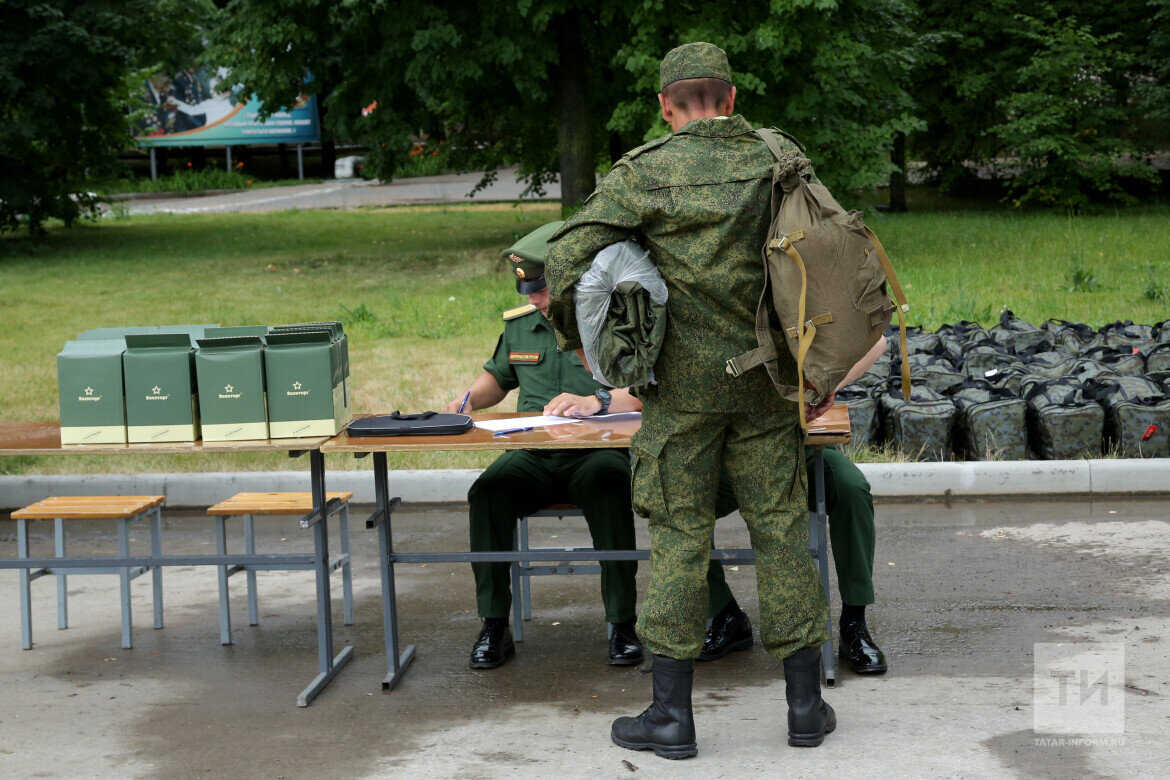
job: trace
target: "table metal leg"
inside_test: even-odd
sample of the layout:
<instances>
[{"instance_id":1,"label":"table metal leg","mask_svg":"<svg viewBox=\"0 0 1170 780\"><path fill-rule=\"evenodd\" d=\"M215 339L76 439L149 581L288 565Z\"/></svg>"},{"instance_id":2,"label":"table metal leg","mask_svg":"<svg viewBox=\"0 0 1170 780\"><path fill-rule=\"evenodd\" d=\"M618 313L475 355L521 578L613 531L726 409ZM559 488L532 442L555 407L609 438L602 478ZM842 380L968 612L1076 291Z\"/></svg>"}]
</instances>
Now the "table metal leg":
<instances>
[{"instance_id":1,"label":"table metal leg","mask_svg":"<svg viewBox=\"0 0 1170 780\"><path fill-rule=\"evenodd\" d=\"M31 605L30 570L22 567L18 572L20 596L21 632L22 648L26 650L32 649L31 622ZM17 552L18 558L29 558L28 519L17 519Z\"/></svg>"},{"instance_id":2,"label":"table metal leg","mask_svg":"<svg viewBox=\"0 0 1170 780\"><path fill-rule=\"evenodd\" d=\"M57 588L58 624L59 630L64 630L68 628L67 587L67 575L60 573L56 574ZM63 518L56 518L54 522L55 554L56 558L64 558L66 554L65 524Z\"/></svg>"},{"instance_id":3,"label":"table metal leg","mask_svg":"<svg viewBox=\"0 0 1170 780\"><path fill-rule=\"evenodd\" d=\"M229 565L217 566L217 570L220 608L220 637L221 645L231 645L231 629L229 587L228 583L229 571ZM223 556L227 554L226 546L226 516L218 515L214 517L214 525L216 548L217 554Z\"/></svg>"},{"instance_id":4,"label":"table metal leg","mask_svg":"<svg viewBox=\"0 0 1170 780\"><path fill-rule=\"evenodd\" d=\"M349 626L354 625L352 571L350 552L349 525L349 512L348 503L342 505L339 511L340 550L345 559L342 565L343 599L343 624Z\"/></svg>"},{"instance_id":5,"label":"table metal leg","mask_svg":"<svg viewBox=\"0 0 1170 780\"><path fill-rule=\"evenodd\" d=\"M255 626L259 624L258 612L256 571L247 569L246 573L249 626ZM254 524L254 518L252 514L244 514L245 551L247 555L255 555Z\"/></svg>"},{"instance_id":6,"label":"table metal leg","mask_svg":"<svg viewBox=\"0 0 1170 780\"><path fill-rule=\"evenodd\" d=\"M520 594L522 609L522 620L532 620L531 584L532 576L522 576ZM521 549L527 550L530 546L529 541L529 521L526 517L519 520L519 540ZM525 568L532 565L529 561L518 564Z\"/></svg>"},{"instance_id":7,"label":"table metal leg","mask_svg":"<svg viewBox=\"0 0 1170 780\"><path fill-rule=\"evenodd\" d=\"M415 656L415 645L410 645L400 655L396 593L394 577L394 570L390 499L388 492L387 458L385 453L377 452L373 457L378 528L380 564L382 585L385 652L387 671L381 686L384 691L392 690L402 678Z\"/></svg>"},{"instance_id":8,"label":"table metal leg","mask_svg":"<svg viewBox=\"0 0 1170 780\"><path fill-rule=\"evenodd\" d=\"M131 569L127 567L119 570L122 618L122 649L132 649L132 622L130 586L131 580ZM129 526L130 520L126 518L118 518L118 540L119 554L124 557L129 557Z\"/></svg>"},{"instance_id":9,"label":"table metal leg","mask_svg":"<svg viewBox=\"0 0 1170 780\"><path fill-rule=\"evenodd\" d=\"M816 447L814 458L816 508L814 523L818 539L817 554L817 563L822 584L829 606L829 616L826 626L829 639L821 646L822 662L826 685L830 687L835 686L835 655L832 637L833 631L831 615L831 586L829 578L829 544L827 528L827 513L824 472L823 447Z\"/></svg>"},{"instance_id":10,"label":"table metal leg","mask_svg":"<svg viewBox=\"0 0 1170 780\"><path fill-rule=\"evenodd\" d=\"M513 629L514 641L523 642L523 596L521 588L520 562L515 561L510 564L511 587L513 622ZM514 526L512 545L513 550L520 550L518 531Z\"/></svg>"},{"instance_id":11,"label":"table metal leg","mask_svg":"<svg viewBox=\"0 0 1170 780\"><path fill-rule=\"evenodd\" d=\"M317 593L319 674L298 696L298 706L307 706L353 657L353 645L345 647L335 658L332 654L333 646L330 584L330 569L328 551L326 500L324 466L324 455L319 451L314 450L309 453L310 458L313 501L316 520L313 525L314 537L314 563Z\"/></svg>"},{"instance_id":12,"label":"table metal leg","mask_svg":"<svg viewBox=\"0 0 1170 780\"><path fill-rule=\"evenodd\" d=\"M152 570L153 604L154 610L154 629L160 629L164 628L163 611L162 566L151 566ZM162 531L161 514L161 507L154 507L151 522L151 543L152 555L161 557L161 535Z\"/></svg>"}]
</instances>

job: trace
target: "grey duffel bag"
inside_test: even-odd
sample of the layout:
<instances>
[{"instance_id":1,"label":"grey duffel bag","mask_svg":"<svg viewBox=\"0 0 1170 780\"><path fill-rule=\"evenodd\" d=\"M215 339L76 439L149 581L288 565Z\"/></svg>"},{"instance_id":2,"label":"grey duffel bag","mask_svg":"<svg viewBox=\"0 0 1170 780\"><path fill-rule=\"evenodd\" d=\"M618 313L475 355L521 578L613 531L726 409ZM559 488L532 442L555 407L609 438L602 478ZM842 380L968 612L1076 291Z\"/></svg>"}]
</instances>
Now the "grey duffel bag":
<instances>
[{"instance_id":1,"label":"grey duffel bag","mask_svg":"<svg viewBox=\"0 0 1170 780\"><path fill-rule=\"evenodd\" d=\"M836 400L847 405L851 431L851 444L861 446L877 444L879 437L879 431L877 403L866 389L852 384L837 393Z\"/></svg>"},{"instance_id":2,"label":"grey duffel bag","mask_svg":"<svg viewBox=\"0 0 1170 780\"><path fill-rule=\"evenodd\" d=\"M1027 405L1027 421L1029 448L1038 459L1071 459L1096 456L1101 453L1104 421L1104 413L1101 406L1083 394L1081 383L1073 379L1048 379L1029 377L1022 383L1022 393Z\"/></svg>"},{"instance_id":3,"label":"grey duffel bag","mask_svg":"<svg viewBox=\"0 0 1170 780\"><path fill-rule=\"evenodd\" d=\"M1124 457L1170 457L1170 399L1166 398L1165 387L1148 378L1123 376L1119 377L1102 377L1089 383L1084 394L1101 404L1105 411L1104 429L1106 445Z\"/></svg>"},{"instance_id":4,"label":"grey duffel bag","mask_svg":"<svg viewBox=\"0 0 1170 780\"><path fill-rule=\"evenodd\" d=\"M954 448L956 456L972 460L990 459L1023 460L1027 458L1026 402L1006 388L996 387L985 381L972 381L953 392L952 397L958 411L954 431Z\"/></svg>"},{"instance_id":5,"label":"grey duffel bag","mask_svg":"<svg viewBox=\"0 0 1170 780\"><path fill-rule=\"evenodd\" d=\"M952 446L952 428L957 411L953 401L949 398L928 388L912 384L912 392L910 402L902 399L900 378L890 381L889 391L882 395L879 400L882 436L885 440L893 443L905 454L917 460L937 461L950 459Z\"/></svg>"}]
</instances>

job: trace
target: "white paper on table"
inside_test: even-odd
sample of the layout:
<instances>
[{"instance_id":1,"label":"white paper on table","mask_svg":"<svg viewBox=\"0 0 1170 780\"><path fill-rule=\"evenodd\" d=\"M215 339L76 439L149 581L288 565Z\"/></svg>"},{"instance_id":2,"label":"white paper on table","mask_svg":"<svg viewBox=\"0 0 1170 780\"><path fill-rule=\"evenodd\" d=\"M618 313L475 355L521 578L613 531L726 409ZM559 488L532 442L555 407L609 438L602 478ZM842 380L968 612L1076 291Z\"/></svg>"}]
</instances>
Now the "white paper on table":
<instances>
[{"instance_id":1,"label":"white paper on table","mask_svg":"<svg viewBox=\"0 0 1170 780\"><path fill-rule=\"evenodd\" d=\"M534 416L486 420L475 421L475 427L495 432L532 427L543 427L580 422L580 418L568 417L539 415Z\"/></svg>"},{"instance_id":2,"label":"white paper on table","mask_svg":"<svg viewBox=\"0 0 1170 780\"><path fill-rule=\"evenodd\" d=\"M637 421L641 419L642 415L641 411L628 411L626 412L618 412L602 415L597 415L581 418L583 421L592 422L610 423L615 422Z\"/></svg>"}]
</instances>

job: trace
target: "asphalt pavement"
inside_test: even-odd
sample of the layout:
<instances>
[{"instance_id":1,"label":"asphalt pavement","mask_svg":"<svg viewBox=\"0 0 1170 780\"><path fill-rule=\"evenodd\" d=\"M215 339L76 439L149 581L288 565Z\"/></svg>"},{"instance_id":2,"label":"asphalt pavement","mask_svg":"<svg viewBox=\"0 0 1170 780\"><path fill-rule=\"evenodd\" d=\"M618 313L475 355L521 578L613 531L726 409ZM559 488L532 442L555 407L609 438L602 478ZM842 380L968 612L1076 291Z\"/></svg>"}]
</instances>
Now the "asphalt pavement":
<instances>
[{"instance_id":1,"label":"asphalt pavement","mask_svg":"<svg viewBox=\"0 0 1170 780\"><path fill-rule=\"evenodd\" d=\"M339 588L334 610L337 641L355 645L355 659L309 708L295 707L296 694L317 671L313 577L308 571L259 574L260 626L247 627L243 578L232 578L235 645L219 646L216 576L212 568L173 568L165 573L166 628L150 628L149 577L134 583L135 648L119 650L118 577L70 576L72 627L57 631L52 578L34 581L34 650L20 651L15 572L0 571L0 652L0 776L526 777L714 777L826 775L880 777L1164 777L1170 770L1170 659L1167 631L1170 615L1170 508L1166 499L1080 498L1073 500L879 503L875 580L878 602L866 611L873 634L888 656L891 671L880 677L860 677L844 669L825 697L838 710L839 728L816 750L786 746L782 666L758 647L697 668L694 686L699 756L679 763L617 748L607 738L613 717L640 712L650 701L650 677L638 668L609 668L596 576L543 577L533 583L534 614L514 661L495 671L468 670L467 653L478 629L471 576L467 565L402 565L398 570L403 642L417 645L417 659L398 689L384 694L380 594L374 532L354 522L356 625L341 626ZM1102 716L1123 709L1122 733L1034 729L1040 712L1033 682L1036 644L1122 648L1124 671L1080 700ZM466 550L466 504L408 504L393 516L398 550ZM208 517L168 511L163 552L206 552L215 549ZM258 552L311 550L311 537L291 518L263 518L258 527ZM112 552L111 532L84 521L72 527L71 553ZM535 525L533 544L572 545L588 542L580 523ZM727 572L733 590L753 619L758 615L752 566ZM716 536L723 547L746 544L744 526L736 515L721 521ZM35 526L34 551L51 552L50 523ZM0 525L0 548L15 550L11 525ZM642 565L638 584L644 588L649 567ZM242 550L237 527L229 545ZM640 521L639 544L649 541Z\"/></svg>"},{"instance_id":2,"label":"asphalt pavement","mask_svg":"<svg viewBox=\"0 0 1170 780\"><path fill-rule=\"evenodd\" d=\"M401 179L384 184L377 181L351 180L330 180L320 183L235 191L215 195L127 200L119 203L117 208L131 215L159 213L183 214L275 211L293 209L349 209L363 207L450 203L466 203L532 200L558 201L560 197L559 181L546 185L543 195L525 194L526 183L517 180L515 168L499 170L495 181L474 195L470 194L483 175L479 172Z\"/></svg>"}]
</instances>

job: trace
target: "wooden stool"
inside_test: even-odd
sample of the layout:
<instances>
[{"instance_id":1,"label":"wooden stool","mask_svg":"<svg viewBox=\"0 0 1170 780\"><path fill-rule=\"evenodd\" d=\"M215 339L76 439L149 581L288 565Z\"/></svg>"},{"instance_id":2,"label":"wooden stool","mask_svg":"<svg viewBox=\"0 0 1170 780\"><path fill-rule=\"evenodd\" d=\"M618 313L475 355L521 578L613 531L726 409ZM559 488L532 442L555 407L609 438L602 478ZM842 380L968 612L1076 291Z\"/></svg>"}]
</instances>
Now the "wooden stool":
<instances>
[{"instance_id":1,"label":"wooden stool","mask_svg":"<svg viewBox=\"0 0 1170 780\"><path fill-rule=\"evenodd\" d=\"M217 555L227 555L226 523L227 517L243 515L244 521L245 555L255 555L254 515L290 515L311 513L314 509L312 495L308 492L285 492L281 493L239 493L209 508L206 513L214 516ZM249 625L255 626L259 623L256 587L256 572L262 570L312 570L315 564L243 564L218 566L221 645L231 645L231 633L228 578L243 570L247 575ZM352 588L348 520L348 501L352 499L352 492L328 492L325 503L335 500L339 501L327 513L338 513L341 553L329 561L329 572L342 569L344 625L353 625Z\"/></svg>"},{"instance_id":2,"label":"wooden stool","mask_svg":"<svg viewBox=\"0 0 1170 780\"><path fill-rule=\"evenodd\" d=\"M12 517L17 523L18 558L29 558L28 520L54 519L55 557L66 559L65 520L84 519L117 519L119 557L129 557L129 523L151 515L151 551L153 556L161 556L161 508L165 496L77 496L73 497L50 497L13 512ZM22 648L32 649L31 618L31 581L52 573L57 578L58 628L64 631L68 626L67 593L67 571L76 574L118 574L121 580L122 648L132 648L132 630L130 582L148 571L152 572L154 619L154 628L163 628L162 603L162 572L159 566L136 566L121 568L95 568L73 567L64 565L58 570L48 568L19 570Z\"/></svg>"},{"instance_id":3,"label":"wooden stool","mask_svg":"<svg viewBox=\"0 0 1170 780\"><path fill-rule=\"evenodd\" d=\"M531 577L548 575L600 574L600 564L577 564L565 562L555 565L536 566L529 562L516 562L512 566L514 641L523 641L523 622L532 619ZM520 552L532 550L546 551L560 548L533 548L529 546L529 532L528 521L529 517L584 518L583 510L572 504L563 503L551 505L518 518L517 526L514 536L514 548ZM593 550L589 548L564 548L568 551Z\"/></svg>"}]
</instances>

